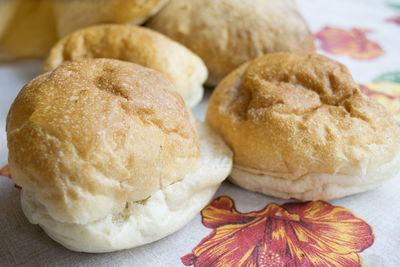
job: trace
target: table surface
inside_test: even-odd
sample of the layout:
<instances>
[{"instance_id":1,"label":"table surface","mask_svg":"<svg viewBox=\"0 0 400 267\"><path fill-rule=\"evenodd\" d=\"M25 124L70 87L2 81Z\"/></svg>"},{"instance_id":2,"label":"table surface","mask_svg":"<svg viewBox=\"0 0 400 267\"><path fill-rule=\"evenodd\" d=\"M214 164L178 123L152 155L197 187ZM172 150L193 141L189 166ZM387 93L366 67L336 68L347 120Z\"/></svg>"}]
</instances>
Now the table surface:
<instances>
[{"instance_id":1,"label":"table surface","mask_svg":"<svg viewBox=\"0 0 400 267\"><path fill-rule=\"evenodd\" d=\"M300 0L299 5L315 37L319 52L335 59L347 65L358 83L375 98L387 106L399 121L400 71L400 1L346 0ZM212 230L203 225L199 214L181 230L159 241L137 248L113 253L99 254L76 253L68 250L52 240L36 225L31 225L23 215L19 200L19 191L10 179L0 176L0 266L45 266L49 265L70 266L76 265L83 266L101 265L114 266L182 266L181 257L191 252ZM372 228L376 240L360 253L365 266L400 266L400 228L398 223L400 219L400 176L387 182L375 190L328 202L334 206L341 206L352 212ZM41 62L36 60L0 63L0 168L7 163L7 150L5 128L6 116L10 105L22 86L39 73ZM240 212L248 212L261 209L271 202L282 204L289 201L269 197L241 189L225 181L215 196L228 196L232 199ZM193 110L196 117L203 119L211 89L207 90L203 102ZM383 97L378 92L397 94L397 99Z\"/></svg>"}]
</instances>

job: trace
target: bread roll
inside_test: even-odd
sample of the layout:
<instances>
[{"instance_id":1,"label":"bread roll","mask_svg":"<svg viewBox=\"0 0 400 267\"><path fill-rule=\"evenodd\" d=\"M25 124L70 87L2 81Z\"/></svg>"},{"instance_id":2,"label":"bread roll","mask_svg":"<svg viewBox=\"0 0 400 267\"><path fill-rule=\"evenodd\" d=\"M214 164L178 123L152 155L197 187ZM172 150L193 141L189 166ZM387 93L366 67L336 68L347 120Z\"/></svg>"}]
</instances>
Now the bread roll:
<instances>
[{"instance_id":1,"label":"bread roll","mask_svg":"<svg viewBox=\"0 0 400 267\"><path fill-rule=\"evenodd\" d=\"M52 72L48 72L34 79L23 88L10 108L6 127L9 152L9 165L14 181L23 188L22 203L25 214L32 223L38 224L55 240L73 250L89 252L104 252L133 247L159 239L177 230L188 222L210 199L220 184L229 174L231 167L231 152L218 137L203 125L199 123L200 140L198 137L194 120L181 98L171 84L161 73L132 63L108 59L89 59L81 61L62 64Z\"/></svg>"},{"instance_id":2,"label":"bread roll","mask_svg":"<svg viewBox=\"0 0 400 267\"><path fill-rule=\"evenodd\" d=\"M161 9L169 0L54 0L54 10L57 21L57 28L59 37L63 37L72 32L84 27L104 23L126 23L141 24L149 17Z\"/></svg>"},{"instance_id":3,"label":"bread roll","mask_svg":"<svg viewBox=\"0 0 400 267\"><path fill-rule=\"evenodd\" d=\"M327 200L367 190L377 186L385 180L396 175L400 169L400 131L391 115L381 105L362 94L345 66L324 56L310 53L276 53L261 57L243 65L225 78L212 94L207 112L207 121L215 131L221 134L234 153L234 166L231 176L233 182L247 189L282 198L294 198L304 200Z\"/></svg>"},{"instance_id":4,"label":"bread roll","mask_svg":"<svg viewBox=\"0 0 400 267\"><path fill-rule=\"evenodd\" d=\"M209 70L208 85L215 85L225 76L243 63L256 57L269 53L283 51L314 51L313 37L300 13L294 0L208 0L171 0L159 13L149 20L147 26L163 33L188 47L203 59Z\"/></svg>"},{"instance_id":5,"label":"bread roll","mask_svg":"<svg viewBox=\"0 0 400 267\"><path fill-rule=\"evenodd\" d=\"M21 58L35 58L44 56L57 39L57 34L54 21L52 5L52 1L48 0L4 0L0 2L0 61L5 60L9 60Z\"/></svg>"},{"instance_id":6,"label":"bread roll","mask_svg":"<svg viewBox=\"0 0 400 267\"><path fill-rule=\"evenodd\" d=\"M203 94L203 89L202 85L207 78L207 69L201 59L185 47L154 31L141 27L115 24L113 25L100 25L82 29L71 34L59 41L51 50L43 66L43 71L49 71L54 69L65 61L75 61L87 58L113 58L133 62L162 72L170 80L181 95L189 107L193 107L201 101Z\"/></svg>"},{"instance_id":7,"label":"bread roll","mask_svg":"<svg viewBox=\"0 0 400 267\"><path fill-rule=\"evenodd\" d=\"M0 33L2 34L9 25L12 18L15 13L16 10L18 5L21 0L4 0L0 2Z\"/></svg>"},{"instance_id":8,"label":"bread roll","mask_svg":"<svg viewBox=\"0 0 400 267\"><path fill-rule=\"evenodd\" d=\"M145 21L149 17L157 12L169 0L2 0L0 3L0 61L5 60L10 60L22 58L40 58L46 55L50 48L60 38L78 29L88 26L103 23L128 23L139 24Z\"/></svg>"}]
</instances>

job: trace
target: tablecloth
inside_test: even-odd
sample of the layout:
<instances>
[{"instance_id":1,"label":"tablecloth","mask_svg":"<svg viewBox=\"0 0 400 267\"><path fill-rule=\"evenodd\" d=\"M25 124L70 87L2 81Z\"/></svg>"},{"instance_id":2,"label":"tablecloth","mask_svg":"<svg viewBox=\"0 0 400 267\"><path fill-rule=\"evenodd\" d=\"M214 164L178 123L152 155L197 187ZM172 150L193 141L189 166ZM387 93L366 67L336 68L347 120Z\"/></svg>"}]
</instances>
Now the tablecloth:
<instances>
[{"instance_id":1,"label":"tablecloth","mask_svg":"<svg viewBox=\"0 0 400 267\"><path fill-rule=\"evenodd\" d=\"M371 191L327 202L292 203L288 200L277 199L244 190L228 182L224 182L211 203L187 225L181 230L161 240L141 247L113 253L93 254L72 252L53 241L36 225L31 225L22 213L19 200L20 191L7 176L7 169L3 168L0 177L0 266L178 266L216 262L224 266L236 266L247 257L256 257L259 265L276 266L286 261L294 265L300 262L318 263L322 266L353 266L362 263L366 266L400 266L400 176ZM364 93L384 104L400 122L400 2L392 0L298 0L299 5L315 37L319 52L346 64ZM31 60L0 64L0 168L7 164L7 152L5 128L6 116L10 105L22 86L39 73L41 61ZM202 103L194 109L195 116L203 120L211 90L208 90ZM272 243L265 237L267 232L272 235L281 234L280 244ZM296 255L284 252L289 246L297 250ZM216 235L223 235L219 241L215 241ZM215 242L213 246L204 247L211 242ZM232 218L242 218L232 223ZM256 228L256 224L263 227Z\"/></svg>"}]
</instances>

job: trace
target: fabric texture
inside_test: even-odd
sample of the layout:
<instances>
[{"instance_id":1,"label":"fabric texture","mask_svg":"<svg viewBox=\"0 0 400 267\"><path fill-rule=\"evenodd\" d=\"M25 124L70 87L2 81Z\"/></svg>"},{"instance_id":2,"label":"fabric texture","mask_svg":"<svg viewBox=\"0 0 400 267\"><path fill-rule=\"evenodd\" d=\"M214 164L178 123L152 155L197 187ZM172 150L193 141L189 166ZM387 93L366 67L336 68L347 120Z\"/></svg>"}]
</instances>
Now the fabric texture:
<instances>
[{"instance_id":1,"label":"fabric texture","mask_svg":"<svg viewBox=\"0 0 400 267\"><path fill-rule=\"evenodd\" d=\"M400 122L400 2L396 0L298 0L298 4L312 32L316 38L316 46L319 52L335 59L347 66L364 93L384 104ZM30 224L22 213L20 201L20 190L14 186L13 182L5 176L0 176L0 266L184 266L181 257L191 252L213 230L202 223L200 213L180 231L161 240L138 248L105 254L92 254L72 252L50 239L39 226ZM400 257L398 250L400 243L400 230L399 226L400 216L400 175L374 190L328 202L334 206L340 206L350 211L369 225L373 231L374 240L356 251L362 259L363 266L400 266ZM24 84L40 73L40 61L22 61L0 65L0 129L0 168L7 164L7 150L5 130L5 121L8 110L13 100ZM280 205L289 201L269 197L242 189L225 181L214 198L225 195L233 199L237 210L242 213L253 212L262 209L273 202ZM196 117L204 119L205 112L210 91L207 91L204 99L194 111ZM187 264L195 263L194 258L184 258Z\"/></svg>"}]
</instances>

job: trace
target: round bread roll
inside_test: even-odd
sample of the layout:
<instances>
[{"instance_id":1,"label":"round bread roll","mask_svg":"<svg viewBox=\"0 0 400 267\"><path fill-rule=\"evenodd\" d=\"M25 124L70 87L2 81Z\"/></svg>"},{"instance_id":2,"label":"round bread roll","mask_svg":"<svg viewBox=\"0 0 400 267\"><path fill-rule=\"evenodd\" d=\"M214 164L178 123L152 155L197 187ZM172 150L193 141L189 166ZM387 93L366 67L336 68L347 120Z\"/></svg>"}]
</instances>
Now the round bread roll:
<instances>
[{"instance_id":1,"label":"round bread roll","mask_svg":"<svg viewBox=\"0 0 400 267\"><path fill-rule=\"evenodd\" d=\"M224 79L212 94L207 112L207 122L215 130L221 134L234 153L234 166L231 175L231 180L238 185L250 190L281 198L294 198L302 200L327 200L364 191L375 187L387 179L396 175L400 169L400 131L391 115L381 105L362 94L345 66L324 56L310 53L275 53L258 58L241 66Z\"/></svg>"},{"instance_id":2,"label":"round bread roll","mask_svg":"<svg viewBox=\"0 0 400 267\"><path fill-rule=\"evenodd\" d=\"M6 128L9 153L9 166L15 183L22 186L22 208L31 223L38 224L56 241L73 250L89 252L105 252L133 247L156 240L176 231L192 219L210 200L222 181L229 175L232 162L230 150L218 136L201 123L197 123L198 137L194 120L182 99L170 83L161 73L132 63L109 59L89 59L81 61L65 63L54 70L37 77L23 88L12 105L8 115Z\"/></svg>"},{"instance_id":3,"label":"round bread roll","mask_svg":"<svg viewBox=\"0 0 400 267\"><path fill-rule=\"evenodd\" d=\"M0 61L5 60L11 60L21 58L34 58L43 56L57 40L57 35L55 26L51 1L47 0L4 0L0 2Z\"/></svg>"},{"instance_id":4,"label":"round bread roll","mask_svg":"<svg viewBox=\"0 0 400 267\"><path fill-rule=\"evenodd\" d=\"M81 28L97 24L106 23L127 23L140 24L160 10L169 0L54 0L54 13L57 20L57 28L59 37L63 37L72 32Z\"/></svg>"},{"instance_id":5,"label":"round bread roll","mask_svg":"<svg viewBox=\"0 0 400 267\"><path fill-rule=\"evenodd\" d=\"M162 72L173 84L184 99L187 105L192 108L200 102L202 98L204 90L202 86L207 78L207 69L201 59L185 47L174 41L152 30L137 26L119 25L106 25L94 26L77 31L71 34L58 42L51 50L44 64L43 69L46 72L54 69L65 61L75 61L87 58L113 58L133 62Z\"/></svg>"},{"instance_id":6,"label":"round bread roll","mask_svg":"<svg viewBox=\"0 0 400 267\"><path fill-rule=\"evenodd\" d=\"M247 61L267 53L283 51L314 51L314 40L294 0L208 0L171 0L160 12L148 21L147 26L161 32L186 46L201 57L207 65L209 72L208 85L215 85L228 74L243 63Z\"/></svg>"}]
</instances>

